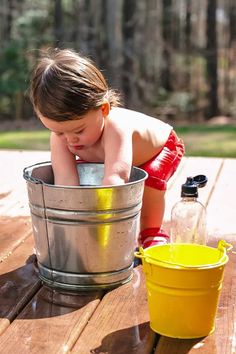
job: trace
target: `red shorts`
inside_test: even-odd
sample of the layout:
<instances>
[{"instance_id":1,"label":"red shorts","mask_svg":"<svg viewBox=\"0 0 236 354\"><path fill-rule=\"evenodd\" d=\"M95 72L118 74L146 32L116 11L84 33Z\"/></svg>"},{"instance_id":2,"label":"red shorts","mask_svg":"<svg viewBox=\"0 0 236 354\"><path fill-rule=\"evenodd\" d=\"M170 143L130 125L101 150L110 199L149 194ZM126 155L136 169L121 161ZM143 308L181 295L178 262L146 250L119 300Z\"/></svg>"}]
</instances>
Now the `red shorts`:
<instances>
[{"instance_id":1,"label":"red shorts","mask_svg":"<svg viewBox=\"0 0 236 354\"><path fill-rule=\"evenodd\" d=\"M145 185L159 190L166 190L167 186L167 182L176 170L184 154L185 150L183 141L179 138L173 130L172 130L162 150L155 156L152 159L141 165L139 167L147 172L149 176L148 177L145 182Z\"/></svg>"}]
</instances>

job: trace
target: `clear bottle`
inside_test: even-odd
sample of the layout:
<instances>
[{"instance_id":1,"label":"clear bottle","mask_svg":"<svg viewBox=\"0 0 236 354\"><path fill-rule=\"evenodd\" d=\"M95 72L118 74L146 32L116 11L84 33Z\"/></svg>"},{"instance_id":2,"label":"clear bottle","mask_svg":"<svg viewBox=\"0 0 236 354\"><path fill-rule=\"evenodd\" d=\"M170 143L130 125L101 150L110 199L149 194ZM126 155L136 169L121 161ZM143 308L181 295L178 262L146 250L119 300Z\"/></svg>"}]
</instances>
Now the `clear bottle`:
<instances>
[{"instance_id":1,"label":"clear bottle","mask_svg":"<svg viewBox=\"0 0 236 354\"><path fill-rule=\"evenodd\" d=\"M171 242L178 243L189 243L206 244L206 211L205 207L202 203L198 201L198 188L206 185L207 181L207 177L203 175L199 175L194 177L187 177L186 183L182 185L181 192L181 200L176 203L173 207L171 213Z\"/></svg>"}]
</instances>

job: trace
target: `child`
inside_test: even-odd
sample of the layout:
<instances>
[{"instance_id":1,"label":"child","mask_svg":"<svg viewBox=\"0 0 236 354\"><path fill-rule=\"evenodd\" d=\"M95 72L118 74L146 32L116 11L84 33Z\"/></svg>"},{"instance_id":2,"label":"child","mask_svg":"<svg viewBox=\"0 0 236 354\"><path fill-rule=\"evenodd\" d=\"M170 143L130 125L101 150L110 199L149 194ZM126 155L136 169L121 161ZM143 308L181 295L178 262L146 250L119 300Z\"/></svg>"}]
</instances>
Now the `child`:
<instances>
[{"instance_id":1,"label":"child","mask_svg":"<svg viewBox=\"0 0 236 354\"><path fill-rule=\"evenodd\" d=\"M167 182L177 168L184 153L184 144L177 136L171 126L155 118L130 110L119 107L119 97L116 92L109 88L102 74L90 60L71 50L63 50L55 49L40 60L32 76L31 87L31 98L36 114L42 122L51 132L51 159L56 184L70 186L79 185L79 178L76 167L76 159L92 162L104 162L105 170L102 185L116 185L128 182L132 164L148 172L149 176L145 183L145 187L140 222L139 244L145 248L152 245L165 243L169 241L169 237L161 228L165 205L165 194Z\"/></svg>"}]
</instances>

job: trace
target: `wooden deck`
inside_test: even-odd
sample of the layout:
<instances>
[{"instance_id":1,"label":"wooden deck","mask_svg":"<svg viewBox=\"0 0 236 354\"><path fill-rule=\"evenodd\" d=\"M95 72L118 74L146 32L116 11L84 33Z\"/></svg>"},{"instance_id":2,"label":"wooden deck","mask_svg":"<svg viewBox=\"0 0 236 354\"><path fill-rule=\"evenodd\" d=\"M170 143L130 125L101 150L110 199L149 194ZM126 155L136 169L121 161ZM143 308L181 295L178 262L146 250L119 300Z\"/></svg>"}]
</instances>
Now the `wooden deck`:
<instances>
[{"instance_id":1,"label":"wooden deck","mask_svg":"<svg viewBox=\"0 0 236 354\"><path fill-rule=\"evenodd\" d=\"M205 338L184 340L167 338L156 334L150 330L145 283L141 265L134 269L133 281L110 291L99 291L74 295L61 294L47 289L42 285L35 270L33 250L34 244L32 235L26 184L22 177L22 171L24 167L43 161L47 161L51 158L48 152L34 152L0 151L0 164L1 168L0 181L0 258L0 354L33 354L73 353L84 354L92 353L109 354L204 354L229 354L236 353L236 313L235 309L236 297L236 255L232 254L225 270L224 282L217 314L215 333ZM209 242L216 245L218 240L222 238L232 243L236 248L236 219L235 212L236 184L234 180L236 173L236 159L185 158L178 172L171 180L166 200L167 204L165 218L166 228L169 229L170 209L180 197L180 187L188 175L205 174L208 178L208 185L199 191L201 201L207 206L208 220Z\"/></svg>"}]
</instances>

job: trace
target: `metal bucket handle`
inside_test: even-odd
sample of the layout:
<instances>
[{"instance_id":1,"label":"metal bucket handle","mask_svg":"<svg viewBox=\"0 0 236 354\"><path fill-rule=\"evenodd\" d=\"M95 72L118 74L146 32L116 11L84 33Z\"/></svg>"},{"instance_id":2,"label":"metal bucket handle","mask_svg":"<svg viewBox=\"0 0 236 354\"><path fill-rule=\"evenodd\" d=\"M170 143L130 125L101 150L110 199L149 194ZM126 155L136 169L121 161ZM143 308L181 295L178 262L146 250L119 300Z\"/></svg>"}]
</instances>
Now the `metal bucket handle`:
<instances>
[{"instance_id":1,"label":"metal bucket handle","mask_svg":"<svg viewBox=\"0 0 236 354\"><path fill-rule=\"evenodd\" d=\"M38 166L40 167L42 164L43 163L38 163L27 167L23 169L23 178L27 181L29 181L36 184L44 184L44 183L41 179L37 178L31 176L29 172L29 169L32 169ZM46 161L48 162L44 162L44 164L50 164L50 161Z\"/></svg>"},{"instance_id":2,"label":"metal bucket handle","mask_svg":"<svg viewBox=\"0 0 236 354\"><path fill-rule=\"evenodd\" d=\"M137 251L134 253L136 258L144 259L148 263L152 263L147 260L150 260L156 263L156 262L161 263L167 265L173 266L184 269L194 269L197 267L189 265L191 266L178 263L171 262L157 259L150 256L146 256L142 247L140 247L138 253ZM222 254L222 255L217 263L214 264L214 266L217 266L222 264L222 262L221 262L226 253L232 250L233 246L225 241L226 240L220 240L217 247L218 249ZM211 265L204 265L200 267L203 268L209 268L213 266Z\"/></svg>"},{"instance_id":3,"label":"metal bucket handle","mask_svg":"<svg viewBox=\"0 0 236 354\"><path fill-rule=\"evenodd\" d=\"M35 178L31 176L24 170L23 173L23 178L26 180L35 184L43 184L43 182L39 179Z\"/></svg>"}]
</instances>

